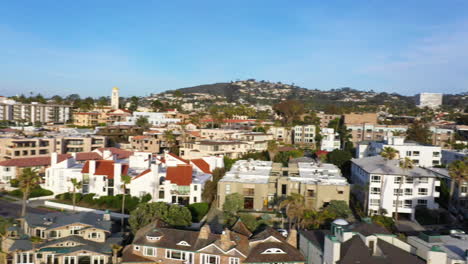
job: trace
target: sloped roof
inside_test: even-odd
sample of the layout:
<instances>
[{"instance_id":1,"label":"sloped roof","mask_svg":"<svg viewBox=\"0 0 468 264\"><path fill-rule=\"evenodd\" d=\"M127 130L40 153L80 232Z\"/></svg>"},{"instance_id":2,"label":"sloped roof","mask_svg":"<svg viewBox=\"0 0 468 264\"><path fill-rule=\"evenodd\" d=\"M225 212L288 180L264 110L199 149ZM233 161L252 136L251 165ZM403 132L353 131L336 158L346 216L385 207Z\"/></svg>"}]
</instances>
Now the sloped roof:
<instances>
[{"instance_id":1,"label":"sloped roof","mask_svg":"<svg viewBox=\"0 0 468 264\"><path fill-rule=\"evenodd\" d=\"M192 170L193 170L191 165L183 164L179 164L178 166L174 167L168 167L167 169L166 176L166 180L170 180L172 184L176 184L182 186L187 186L191 184L192 182Z\"/></svg>"},{"instance_id":2,"label":"sloped roof","mask_svg":"<svg viewBox=\"0 0 468 264\"><path fill-rule=\"evenodd\" d=\"M304 262L305 260L304 256L300 253L301 252L287 243L277 242L263 242L265 243L260 243L250 250L248 257L242 263L273 263L280 262L278 263L289 262ZM265 251L271 248L276 248L280 249L285 252L279 254L275 253L271 254L264 254Z\"/></svg>"},{"instance_id":3,"label":"sloped roof","mask_svg":"<svg viewBox=\"0 0 468 264\"><path fill-rule=\"evenodd\" d=\"M110 231L112 223L111 221L104 221L102 215L99 215L92 212L65 213L63 212L52 212L50 213L42 214L28 213L25 218L29 226L35 227L39 226L41 227L45 227L49 229L63 226L76 223L80 223L92 226L93 227L105 230Z\"/></svg>"},{"instance_id":4,"label":"sloped roof","mask_svg":"<svg viewBox=\"0 0 468 264\"><path fill-rule=\"evenodd\" d=\"M399 166L399 160L387 160L380 156L372 156L358 159L351 159L352 163L353 163L369 173L375 174L394 175L404 175L410 177L437 177L437 175L433 172L424 168L419 167L415 165L412 169L404 170Z\"/></svg>"},{"instance_id":5,"label":"sloped roof","mask_svg":"<svg viewBox=\"0 0 468 264\"><path fill-rule=\"evenodd\" d=\"M93 152L80 152L76 153L76 160L79 161L94 160L98 160L102 159L102 157L99 153Z\"/></svg>"},{"instance_id":6,"label":"sloped roof","mask_svg":"<svg viewBox=\"0 0 468 264\"><path fill-rule=\"evenodd\" d=\"M201 159L195 159L191 160L191 162L204 173L211 174L210 167L208 163L205 160Z\"/></svg>"},{"instance_id":7,"label":"sloped roof","mask_svg":"<svg viewBox=\"0 0 468 264\"><path fill-rule=\"evenodd\" d=\"M238 218L238 219L235 223L231 229L233 231L240 234L245 236L248 237L252 236L252 234L250 231L242 221L241 218Z\"/></svg>"},{"instance_id":8,"label":"sloped roof","mask_svg":"<svg viewBox=\"0 0 468 264\"><path fill-rule=\"evenodd\" d=\"M106 148L100 148L98 149L101 153L106 150L110 150L113 155L117 155L117 158L120 159L125 159L130 157L134 153L131 151L129 151L113 147L110 147Z\"/></svg>"},{"instance_id":9,"label":"sloped roof","mask_svg":"<svg viewBox=\"0 0 468 264\"><path fill-rule=\"evenodd\" d=\"M169 153L167 154L179 160L180 161L185 162L183 163L189 164L189 161L182 158L177 155L176 155L172 153Z\"/></svg>"},{"instance_id":10,"label":"sloped roof","mask_svg":"<svg viewBox=\"0 0 468 264\"><path fill-rule=\"evenodd\" d=\"M147 169L145 170L138 175L131 179L134 180L143 176L147 174L151 171L151 169Z\"/></svg>"},{"instance_id":11,"label":"sloped roof","mask_svg":"<svg viewBox=\"0 0 468 264\"><path fill-rule=\"evenodd\" d=\"M332 233L328 230L301 230L300 233L302 235L309 241L317 247L323 251L324 250L325 236L330 234Z\"/></svg>"},{"instance_id":12,"label":"sloped roof","mask_svg":"<svg viewBox=\"0 0 468 264\"><path fill-rule=\"evenodd\" d=\"M48 156L35 157L25 158L18 158L2 161L0 162L0 166L28 167L49 166L51 165L51 157L50 155ZM58 162L61 162L72 156L69 154L61 154L59 155L58 156Z\"/></svg>"},{"instance_id":13,"label":"sloped roof","mask_svg":"<svg viewBox=\"0 0 468 264\"><path fill-rule=\"evenodd\" d=\"M114 166L115 162L111 160L97 160L96 163L95 175L103 175L107 176L108 179L113 179L114 177ZM84 173L89 173L89 169L90 163L88 160L83 167L81 172ZM129 168L128 164L122 164L122 169L121 174L127 174Z\"/></svg>"}]
</instances>

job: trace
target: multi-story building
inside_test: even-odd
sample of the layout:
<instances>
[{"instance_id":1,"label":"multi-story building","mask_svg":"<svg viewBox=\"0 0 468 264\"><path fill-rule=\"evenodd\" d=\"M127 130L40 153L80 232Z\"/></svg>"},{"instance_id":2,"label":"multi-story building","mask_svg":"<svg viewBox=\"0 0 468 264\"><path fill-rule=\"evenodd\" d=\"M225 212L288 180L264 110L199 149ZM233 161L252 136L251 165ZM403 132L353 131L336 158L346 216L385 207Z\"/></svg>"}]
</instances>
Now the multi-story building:
<instances>
[{"instance_id":1,"label":"multi-story building","mask_svg":"<svg viewBox=\"0 0 468 264\"><path fill-rule=\"evenodd\" d=\"M322 112L318 112L320 113L317 113L317 117L320 118L320 127L323 128L327 128L330 121L337 119L340 119L341 117L340 115L332 114L326 114Z\"/></svg>"},{"instance_id":2,"label":"multi-story building","mask_svg":"<svg viewBox=\"0 0 468 264\"><path fill-rule=\"evenodd\" d=\"M80 152L89 152L99 148L102 148L106 146L106 136L100 136L91 135L83 136L66 136L59 135L52 137L17 137L19 136L11 137L0 137L0 160L20 158L47 156L54 152L61 154Z\"/></svg>"},{"instance_id":3,"label":"multi-story building","mask_svg":"<svg viewBox=\"0 0 468 264\"><path fill-rule=\"evenodd\" d=\"M322 137L321 142L321 150L330 152L336 149L340 149L341 145L340 139L339 138L339 134L335 132L333 128L321 128L320 132Z\"/></svg>"},{"instance_id":4,"label":"multi-story building","mask_svg":"<svg viewBox=\"0 0 468 264\"><path fill-rule=\"evenodd\" d=\"M119 88L117 87L113 87L111 97L111 108L114 109L119 109L120 105L119 104L119 98L120 100L119 93Z\"/></svg>"},{"instance_id":5,"label":"multi-story building","mask_svg":"<svg viewBox=\"0 0 468 264\"><path fill-rule=\"evenodd\" d=\"M96 135L106 136L109 140L115 143L129 142L128 141L129 136L142 135L144 129L140 127L136 126L107 126L105 127L99 127L97 130Z\"/></svg>"},{"instance_id":6,"label":"multi-story building","mask_svg":"<svg viewBox=\"0 0 468 264\"><path fill-rule=\"evenodd\" d=\"M441 160L442 164L447 165L457 160L461 160L461 161L467 158L468 158L468 149L462 150L449 150L443 149L442 152L442 158Z\"/></svg>"},{"instance_id":7,"label":"multi-story building","mask_svg":"<svg viewBox=\"0 0 468 264\"><path fill-rule=\"evenodd\" d=\"M8 238L2 241L2 251L7 253L7 257L8 263L17 264L39 264L43 263L56 264L60 263L65 264L82 264L86 263L101 264L115 263L115 258L112 262L113 252L112 246L121 244L122 238L116 234L112 234L112 222L110 218L110 212L103 215L96 214L92 212L82 212L80 213L54 213L40 214L28 213L24 219L24 231L13 237ZM32 237L40 238L39 242L33 242Z\"/></svg>"},{"instance_id":8,"label":"multi-story building","mask_svg":"<svg viewBox=\"0 0 468 264\"><path fill-rule=\"evenodd\" d=\"M441 106L442 104L443 94L439 93L421 93L417 95L417 100L416 105L421 108L427 107L432 108L437 108Z\"/></svg>"},{"instance_id":9,"label":"multi-story building","mask_svg":"<svg viewBox=\"0 0 468 264\"><path fill-rule=\"evenodd\" d=\"M333 264L337 263L344 264L355 264L353 263L372 264L382 263L391 264L401 264L405 263L420 264L426 263L413 254L412 247L407 243L401 240L384 228L370 221L370 219L364 219L364 222L360 222L351 224L342 219L337 219L331 223L331 230L301 230L299 233L299 249L305 256L307 264ZM441 262L427 262L430 263L443 263Z\"/></svg>"},{"instance_id":10,"label":"multi-story building","mask_svg":"<svg viewBox=\"0 0 468 264\"><path fill-rule=\"evenodd\" d=\"M198 158L205 156L209 156L222 155L231 158L235 159L239 158L250 151L249 145L245 142L237 140L199 140L197 141L184 143L180 150L180 157L189 159Z\"/></svg>"},{"instance_id":11,"label":"multi-story building","mask_svg":"<svg viewBox=\"0 0 468 264\"><path fill-rule=\"evenodd\" d=\"M351 178L354 184L369 189L356 195L364 203L365 209L369 215L377 214L383 212L388 216L393 216L397 210L397 199L398 201L398 214L415 220L415 210L416 206L424 206L430 209L436 209L440 207L435 201L440 195L436 188L441 185L437 174L427 169L419 167L414 167L411 169L404 169L399 166L399 160L387 160L380 156L375 156L356 159L352 159Z\"/></svg>"},{"instance_id":12,"label":"multi-story building","mask_svg":"<svg viewBox=\"0 0 468 264\"><path fill-rule=\"evenodd\" d=\"M5 120L17 122L26 122L33 123L37 122L46 123L65 123L69 121L71 116L71 106L67 105L40 104L35 102L28 104L18 103L12 100L3 100L0 104L0 120Z\"/></svg>"},{"instance_id":13,"label":"multi-story building","mask_svg":"<svg viewBox=\"0 0 468 264\"><path fill-rule=\"evenodd\" d=\"M293 144L308 145L315 144L316 128L314 125L303 125L301 126L297 126L293 127L293 131L292 135L293 139Z\"/></svg>"},{"instance_id":14,"label":"multi-story building","mask_svg":"<svg viewBox=\"0 0 468 264\"><path fill-rule=\"evenodd\" d=\"M331 164L325 164L300 162L296 164L290 163L288 167L284 167L279 163L272 163L271 161L239 160L234 164L229 172L219 181L217 198L218 202L218 207L222 208L227 196L232 193L241 193L244 197L244 208L250 210L264 210L273 209L275 198L288 196L292 193L297 193L302 194L305 198L306 206L317 210L327 206L330 201L335 200L342 200L348 202L349 198L349 185L337 167Z\"/></svg>"},{"instance_id":15,"label":"multi-story building","mask_svg":"<svg viewBox=\"0 0 468 264\"><path fill-rule=\"evenodd\" d=\"M127 117L124 123L124 124L129 125L135 125L136 121L140 118L142 117L147 118L149 124L153 126L162 126L170 124L180 123L182 119L178 118L168 118L165 113L149 112L134 112L132 116Z\"/></svg>"},{"instance_id":16,"label":"multi-story building","mask_svg":"<svg viewBox=\"0 0 468 264\"><path fill-rule=\"evenodd\" d=\"M208 225L203 225L200 231L194 231L161 227L153 223L141 229L135 234L135 238L132 243L123 249L122 264L141 263L165 263L170 264L174 263L197 264L233 264L256 263L273 264L280 263L303 264L305 260L303 256L296 247L297 232L293 230L287 239L273 229L269 228L257 234L253 235L242 222L238 221L230 230L226 229L220 234L213 233Z\"/></svg>"},{"instance_id":17,"label":"multi-story building","mask_svg":"<svg viewBox=\"0 0 468 264\"><path fill-rule=\"evenodd\" d=\"M360 158L365 157L379 155L385 147L389 147L393 148L397 150L399 158L403 158L407 157L411 159L414 165L425 167L432 167L441 164L441 147L437 146L428 145L424 145L414 142L405 142L404 137L391 137L383 141L377 142L378 141L362 142L359 143L356 149L356 157Z\"/></svg>"},{"instance_id":18,"label":"multi-story building","mask_svg":"<svg viewBox=\"0 0 468 264\"><path fill-rule=\"evenodd\" d=\"M447 264L467 264L468 262L467 250L468 246L468 235L460 230L452 230L449 235L444 235L434 232L422 232L415 236L409 236L406 242L415 248L415 254L428 263Z\"/></svg>"},{"instance_id":19,"label":"multi-story building","mask_svg":"<svg viewBox=\"0 0 468 264\"><path fill-rule=\"evenodd\" d=\"M453 129L440 128L435 126L430 126L429 129L431 133L431 137L432 143L433 145L442 147L443 148L451 148L450 143L453 142L455 133Z\"/></svg>"},{"instance_id":20,"label":"multi-story building","mask_svg":"<svg viewBox=\"0 0 468 264\"><path fill-rule=\"evenodd\" d=\"M288 144L292 143L291 139L292 139L291 129L286 127L279 127L273 126L268 129L267 133L272 135L273 139L277 141L282 142L286 144Z\"/></svg>"},{"instance_id":21,"label":"multi-story building","mask_svg":"<svg viewBox=\"0 0 468 264\"><path fill-rule=\"evenodd\" d=\"M344 114L343 116L344 120L344 124L347 126L353 124L366 124L364 123L376 125L378 122L378 114L376 113L351 113L349 114Z\"/></svg>"},{"instance_id":22,"label":"multi-story building","mask_svg":"<svg viewBox=\"0 0 468 264\"><path fill-rule=\"evenodd\" d=\"M93 127L97 126L117 124L124 122L129 117L131 117L131 113L127 110L123 109L109 109L104 108L100 109L96 109L92 111L88 112L77 112L73 114L73 124L77 126Z\"/></svg>"},{"instance_id":23,"label":"multi-story building","mask_svg":"<svg viewBox=\"0 0 468 264\"><path fill-rule=\"evenodd\" d=\"M362 124L357 124L347 125L347 128L350 133L351 137L351 141L356 144L362 141L380 141L392 136L397 135L401 135L405 134L407 130L407 126L387 125L380 125L364 123Z\"/></svg>"}]
</instances>

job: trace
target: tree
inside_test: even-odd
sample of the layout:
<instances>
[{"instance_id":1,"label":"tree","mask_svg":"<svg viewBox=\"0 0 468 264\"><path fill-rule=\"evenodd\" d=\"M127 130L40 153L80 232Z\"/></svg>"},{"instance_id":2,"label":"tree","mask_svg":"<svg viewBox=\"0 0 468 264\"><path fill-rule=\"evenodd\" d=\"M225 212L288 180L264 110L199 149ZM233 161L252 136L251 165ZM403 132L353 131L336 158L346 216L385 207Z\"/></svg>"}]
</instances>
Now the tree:
<instances>
[{"instance_id":1,"label":"tree","mask_svg":"<svg viewBox=\"0 0 468 264\"><path fill-rule=\"evenodd\" d=\"M280 209L285 209L287 218L288 218L289 228L290 230L292 227L293 223L298 223L300 218L302 214L303 216L303 211L305 203L305 197L298 193L291 193L291 195L287 196L285 200L284 200L279 204Z\"/></svg>"},{"instance_id":2,"label":"tree","mask_svg":"<svg viewBox=\"0 0 468 264\"><path fill-rule=\"evenodd\" d=\"M24 218L26 213L26 203L32 188L36 185L39 184L41 179L36 170L32 168L25 168L19 176L18 179L20 189L23 193L22 202L21 217Z\"/></svg>"},{"instance_id":3,"label":"tree","mask_svg":"<svg viewBox=\"0 0 468 264\"><path fill-rule=\"evenodd\" d=\"M407 171L413 168L413 162L410 158L406 157L404 159L400 160L399 164L401 168L402 168L404 172L399 181L399 185L396 202L395 207L395 221L398 221L399 216L398 213L399 203L399 199L402 194L402 185L405 180L406 182L406 175Z\"/></svg>"},{"instance_id":4,"label":"tree","mask_svg":"<svg viewBox=\"0 0 468 264\"><path fill-rule=\"evenodd\" d=\"M163 134L165 140L170 151L171 152L177 154L178 154L178 150L175 147L177 140L176 136L173 132L172 130L165 130Z\"/></svg>"},{"instance_id":5,"label":"tree","mask_svg":"<svg viewBox=\"0 0 468 264\"><path fill-rule=\"evenodd\" d=\"M331 152L327 154L327 156L328 162L329 162L341 168L342 169L352 158L352 156L350 152L336 149Z\"/></svg>"},{"instance_id":6,"label":"tree","mask_svg":"<svg viewBox=\"0 0 468 264\"><path fill-rule=\"evenodd\" d=\"M164 106L163 103L162 103L158 100L153 100L150 105L153 111L154 112L158 112L162 110Z\"/></svg>"},{"instance_id":7,"label":"tree","mask_svg":"<svg viewBox=\"0 0 468 264\"><path fill-rule=\"evenodd\" d=\"M217 168L213 170L212 175L212 180L210 180L206 182L203 190L202 195L203 200L209 203L212 203L215 199L217 192L217 188L219 180L225 175L225 169L223 168Z\"/></svg>"},{"instance_id":8,"label":"tree","mask_svg":"<svg viewBox=\"0 0 468 264\"><path fill-rule=\"evenodd\" d=\"M273 160L278 150L278 145L276 141L274 140L270 140L269 142L268 140L268 144L267 148L270 160L270 161L274 161Z\"/></svg>"},{"instance_id":9,"label":"tree","mask_svg":"<svg viewBox=\"0 0 468 264\"><path fill-rule=\"evenodd\" d=\"M157 202L155 203L142 203L134 210L130 213L129 222L132 232L135 232L142 227L147 225L152 222L156 220L160 220L174 227L179 227L188 226L191 224L192 216L189 209L185 207L174 204L173 205L169 205L163 202Z\"/></svg>"},{"instance_id":10,"label":"tree","mask_svg":"<svg viewBox=\"0 0 468 264\"><path fill-rule=\"evenodd\" d=\"M147 117L143 116L140 116L136 121L135 123L136 125L145 129L149 128L151 126L149 122Z\"/></svg>"},{"instance_id":11,"label":"tree","mask_svg":"<svg viewBox=\"0 0 468 264\"><path fill-rule=\"evenodd\" d=\"M230 223L234 220L235 220L237 214L240 210L244 208L244 196L238 193L233 193L226 196L225 201L223 205L223 210L226 221L226 223Z\"/></svg>"},{"instance_id":12,"label":"tree","mask_svg":"<svg viewBox=\"0 0 468 264\"><path fill-rule=\"evenodd\" d=\"M122 209L121 214L122 214L121 219L121 223L122 233L125 229L124 215L125 213L125 201L127 185L130 184L131 180L131 177L128 175L122 175L121 178L121 186L123 194L122 197Z\"/></svg>"},{"instance_id":13,"label":"tree","mask_svg":"<svg viewBox=\"0 0 468 264\"><path fill-rule=\"evenodd\" d=\"M406 140L412 140L422 144L431 144L432 140L431 139L431 133L428 127L425 125L419 122L415 122L408 128L407 133Z\"/></svg>"},{"instance_id":14,"label":"tree","mask_svg":"<svg viewBox=\"0 0 468 264\"><path fill-rule=\"evenodd\" d=\"M454 197L453 196L456 186L461 186L462 182L467 181L468 181L468 158L465 158L463 161L459 160L455 161L451 163L450 164L448 168L449 174L451 178L450 195L450 197L453 201Z\"/></svg>"},{"instance_id":15,"label":"tree","mask_svg":"<svg viewBox=\"0 0 468 264\"><path fill-rule=\"evenodd\" d=\"M335 218L347 218L352 215L352 214L351 210L346 202L342 200L331 200L329 204L325 209L331 215Z\"/></svg>"},{"instance_id":16,"label":"tree","mask_svg":"<svg viewBox=\"0 0 468 264\"><path fill-rule=\"evenodd\" d=\"M133 112L137 110L139 101L139 98L135 96L132 96L130 99L130 105L128 109L129 110Z\"/></svg>"},{"instance_id":17,"label":"tree","mask_svg":"<svg viewBox=\"0 0 468 264\"><path fill-rule=\"evenodd\" d=\"M273 110L275 110L278 114L282 116L285 125L292 125L293 121L299 120L301 115L304 113L304 106L302 102L295 100L285 100L273 106Z\"/></svg>"},{"instance_id":18,"label":"tree","mask_svg":"<svg viewBox=\"0 0 468 264\"><path fill-rule=\"evenodd\" d=\"M313 209L304 209L303 214L300 220L299 225L301 228L308 228L317 229L328 220L332 218L332 216L327 210L317 211Z\"/></svg>"},{"instance_id":19,"label":"tree","mask_svg":"<svg viewBox=\"0 0 468 264\"><path fill-rule=\"evenodd\" d=\"M380 154L384 159L388 160L392 160L396 158L397 157L399 152L395 149L387 146L388 147L384 147Z\"/></svg>"},{"instance_id":20,"label":"tree","mask_svg":"<svg viewBox=\"0 0 468 264\"><path fill-rule=\"evenodd\" d=\"M77 189L81 189L83 185L81 181L77 181L77 179L72 177L71 182L73 186L73 194L72 198L73 208L73 212L75 212L76 200L76 191Z\"/></svg>"},{"instance_id":21,"label":"tree","mask_svg":"<svg viewBox=\"0 0 468 264\"><path fill-rule=\"evenodd\" d=\"M190 226L192 222L192 216L190 211L187 207L178 205L176 204L172 204L169 208L165 219L163 219L166 223L172 226L177 227L181 227Z\"/></svg>"},{"instance_id":22,"label":"tree","mask_svg":"<svg viewBox=\"0 0 468 264\"><path fill-rule=\"evenodd\" d=\"M5 218L0 216L0 235L1 237L0 248L3 249L3 245L2 247L3 241L4 241L9 237L10 233L8 229L15 224L15 220L12 218Z\"/></svg>"}]
</instances>

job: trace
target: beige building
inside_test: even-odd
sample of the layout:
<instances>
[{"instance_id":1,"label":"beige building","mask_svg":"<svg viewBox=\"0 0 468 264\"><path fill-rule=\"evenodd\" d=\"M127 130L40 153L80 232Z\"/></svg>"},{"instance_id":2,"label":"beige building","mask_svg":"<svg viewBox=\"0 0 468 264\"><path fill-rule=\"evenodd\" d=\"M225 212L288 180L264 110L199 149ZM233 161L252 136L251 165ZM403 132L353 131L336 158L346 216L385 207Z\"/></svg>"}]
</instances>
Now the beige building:
<instances>
[{"instance_id":1,"label":"beige building","mask_svg":"<svg viewBox=\"0 0 468 264\"><path fill-rule=\"evenodd\" d=\"M335 200L341 200L349 202L349 192L350 188L348 183L337 167L331 164L322 164L306 162L290 163L288 167L284 167L279 163L273 163L270 161L239 160L234 164L232 168L218 183L217 204L218 208L222 208L228 194L239 193L243 195L244 199L244 209L257 211L270 210L277 206L276 200L281 197L285 197L294 193L298 193L304 196L307 208L318 210L327 206L330 201Z\"/></svg>"},{"instance_id":2,"label":"beige building","mask_svg":"<svg viewBox=\"0 0 468 264\"><path fill-rule=\"evenodd\" d=\"M404 125L378 125L365 123L363 124L346 125L351 136L351 140L355 145L362 141L381 141L389 137L396 135L401 136L405 135L408 127Z\"/></svg>"},{"instance_id":3,"label":"beige building","mask_svg":"<svg viewBox=\"0 0 468 264\"><path fill-rule=\"evenodd\" d=\"M318 113L317 112L317 117L320 118L320 126L321 128L325 128L328 127L329 122L337 118L341 118L341 116L340 115L330 114L326 114L322 112Z\"/></svg>"},{"instance_id":4,"label":"beige building","mask_svg":"<svg viewBox=\"0 0 468 264\"><path fill-rule=\"evenodd\" d=\"M73 124L77 126L82 126L89 127L101 125L110 125L116 122L121 122L126 121L127 117L131 117L131 113L129 111L122 109L115 109L107 111L102 111L106 108L99 108L101 109L96 109L90 112L78 112L73 114Z\"/></svg>"},{"instance_id":5,"label":"beige building","mask_svg":"<svg viewBox=\"0 0 468 264\"><path fill-rule=\"evenodd\" d=\"M89 152L99 148L102 148L106 146L106 137L102 136L93 135L89 136L65 136L43 137L8 137L0 138L0 161L9 159L33 157L48 156L54 152L61 154L80 152Z\"/></svg>"},{"instance_id":6,"label":"beige building","mask_svg":"<svg viewBox=\"0 0 468 264\"><path fill-rule=\"evenodd\" d=\"M345 125L354 124L362 124L366 123L371 124L377 124L378 122L378 114L376 113L351 113L349 114L345 114L344 117L344 123Z\"/></svg>"},{"instance_id":7,"label":"beige building","mask_svg":"<svg viewBox=\"0 0 468 264\"><path fill-rule=\"evenodd\" d=\"M291 144L292 142L292 133L290 128L284 127L279 127L273 126L268 129L267 133L272 135L273 139L287 144Z\"/></svg>"}]
</instances>

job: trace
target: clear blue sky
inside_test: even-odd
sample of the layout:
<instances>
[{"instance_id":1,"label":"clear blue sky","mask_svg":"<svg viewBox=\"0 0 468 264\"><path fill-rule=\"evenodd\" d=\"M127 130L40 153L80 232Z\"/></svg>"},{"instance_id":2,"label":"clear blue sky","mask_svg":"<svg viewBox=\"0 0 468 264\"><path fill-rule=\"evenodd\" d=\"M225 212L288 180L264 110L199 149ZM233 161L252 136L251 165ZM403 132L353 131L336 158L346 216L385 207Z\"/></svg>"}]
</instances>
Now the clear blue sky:
<instances>
[{"instance_id":1,"label":"clear blue sky","mask_svg":"<svg viewBox=\"0 0 468 264\"><path fill-rule=\"evenodd\" d=\"M181 1L177 0L129 1L85 0L69 1L19 1L12 0L0 2L0 95L39 92L46 95L78 93L84 96L108 95L114 85L120 87L124 96L141 95L194 85L250 78L293 83L306 88L330 89L348 86L356 89L395 92L410 95L423 91L453 93L468 91L468 1L464 0L323 1L303 0L247 0Z\"/></svg>"}]
</instances>

